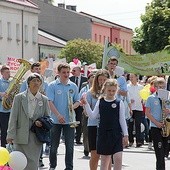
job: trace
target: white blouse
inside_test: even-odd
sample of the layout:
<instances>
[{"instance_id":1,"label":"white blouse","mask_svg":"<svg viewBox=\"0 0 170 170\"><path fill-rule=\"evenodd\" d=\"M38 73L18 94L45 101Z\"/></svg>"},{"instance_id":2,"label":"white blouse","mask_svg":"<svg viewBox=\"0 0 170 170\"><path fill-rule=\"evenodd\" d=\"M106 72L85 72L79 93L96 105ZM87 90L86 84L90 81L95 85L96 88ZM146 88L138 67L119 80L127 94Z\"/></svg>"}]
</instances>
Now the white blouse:
<instances>
[{"instance_id":1,"label":"white blouse","mask_svg":"<svg viewBox=\"0 0 170 170\"><path fill-rule=\"evenodd\" d=\"M28 96L28 110L29 118L32 118L34 114L38 99L42 98L41 97L41 93L39 92L37 92L37 94L35 96L31 93L29 89L27 90Z\"/></svg>"}]
</instances>

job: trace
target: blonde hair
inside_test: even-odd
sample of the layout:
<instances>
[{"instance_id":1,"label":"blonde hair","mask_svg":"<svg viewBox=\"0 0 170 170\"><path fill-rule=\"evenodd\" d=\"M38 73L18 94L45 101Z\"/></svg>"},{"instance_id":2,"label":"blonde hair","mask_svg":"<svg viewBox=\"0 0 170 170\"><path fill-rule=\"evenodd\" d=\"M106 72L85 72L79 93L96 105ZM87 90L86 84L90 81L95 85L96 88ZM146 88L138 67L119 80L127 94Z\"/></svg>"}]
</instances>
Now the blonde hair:
<instances>
[{"instance_id":1,"label":"blonde hair","mask_svg":"<svg viewBox=\"0 0 170 170\"><path fill-rule=\"evenodd\" d=\"M107 79L103 85L101 91L101 93L100 98L104 97L105 94L104 93L107 87L110 86L108 87L112 86L116 87L118 91L118 83L116 79Z\"/></svg>"},{"instance_id":2,"label":"blonde hair","mask_svg":"<svg viewBox=\"0 0 170 170\"><path fill-rule=\"evenodd\" d=\"M91 86L90 91L93 97L96 98L97 98L96 94L97 96L100 92L101 88L98 83L98 80L99 76L106 76L104 77L109 78L109 74L107 70L105 69L101 69L97 71L93 80L92 87Z\"/></svg>"},{"instance_id":3,"label":"blonde hair","mask_svg":"<svg viewBox=\"0 0 170 170\"><path fill-rule=\"evenodd\" d=\"M156 76L151 76L153 77L148 78L147 82L151 85L153 85L155 80L159 77Z\"/></svg>"},{"instance_id":4,"label":"blonde hair","mask_svg":"<svg viewBox=\"0 0 170 170\"><path fill-rule=\"evenodd\" d=\"M153 81L153 85L156 87L160 85L161 84L166 84L166 82L164 78L162 77L156 77L158 78Z\"/></svg>"}]
</instances>

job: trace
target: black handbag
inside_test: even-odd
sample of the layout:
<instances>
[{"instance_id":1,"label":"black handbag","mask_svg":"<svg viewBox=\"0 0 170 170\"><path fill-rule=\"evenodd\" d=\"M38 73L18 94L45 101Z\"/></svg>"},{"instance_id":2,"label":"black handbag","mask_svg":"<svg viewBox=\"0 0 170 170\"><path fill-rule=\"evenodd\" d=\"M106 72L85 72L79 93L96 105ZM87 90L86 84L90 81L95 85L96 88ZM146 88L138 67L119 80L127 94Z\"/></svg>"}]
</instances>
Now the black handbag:
<instances>
[{"instance_id":1,"label":"black handbag","mask_svg":"<svg viewBox=\"0 0 170 170\"><path fill-rule=\"evenodd\" d=\"M43 117L36 119L39 120L41 123L42 121L42 127L46 130L48 131L49 130L53 127L54 123L53 119L49 116L43 116Z\"/></svg>"},{"instance_id":2,"label":"black handbag","mask_svg":"<svg viewBox=\"0 0 170 170\"><path fill-rule=\"evenodd\" d=\"M31 128L31 131L36 134L36 136L40 142L45 143L50 143L50 130L53 126L54 125L53 120L50 116L46 116L36 119L42 122L42 127L38 127L35 125L35 121L33 124Z\"/></svg>"}]
</instances>

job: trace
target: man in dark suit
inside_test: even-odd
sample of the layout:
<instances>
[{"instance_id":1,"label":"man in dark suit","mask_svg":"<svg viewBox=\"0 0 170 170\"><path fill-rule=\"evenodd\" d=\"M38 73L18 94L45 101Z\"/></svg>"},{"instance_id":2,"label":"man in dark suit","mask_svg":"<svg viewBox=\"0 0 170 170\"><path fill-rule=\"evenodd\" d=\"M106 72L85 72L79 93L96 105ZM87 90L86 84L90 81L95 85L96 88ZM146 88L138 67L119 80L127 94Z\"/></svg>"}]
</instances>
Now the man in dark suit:
<instances>
[{"instance_id":1,"label":"man in dark suit","mask_svg":"<svg viewBox=\"0 0 170 170\"><path fill-rule=\"evenodd\" d=\"M82 84L85 82L87 82L87 77L82 76L81 73L81 67L79 66L74 66L72 70L73 77L72 75L70 78L70 80L75 83L78 87L80 93L81 87L82 89ZM78 144L82 144L81 140L80 142L82 130L82 116L83 108L84 107L80 106L79 107L75 109L76 117L76 121L80 121L80 125L79 123L78 127L76 127L76 137L75 137L77 145Z\"/></svg>"}]
</instances>

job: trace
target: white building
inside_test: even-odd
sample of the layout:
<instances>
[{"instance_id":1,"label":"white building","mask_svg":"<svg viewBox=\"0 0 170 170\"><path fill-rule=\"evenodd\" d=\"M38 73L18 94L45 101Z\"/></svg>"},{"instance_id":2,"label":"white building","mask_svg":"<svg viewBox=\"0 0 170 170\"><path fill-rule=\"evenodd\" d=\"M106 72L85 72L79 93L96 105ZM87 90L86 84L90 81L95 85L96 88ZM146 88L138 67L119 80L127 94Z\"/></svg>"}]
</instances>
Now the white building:
<instances>
[{"instance_id":1,"label":"white building","mask_svg":"<svg viewBox=\"0 0 170 170\"><path fill-rule=\"evenodd\" d=\"M7 63L8 60L13 57L16 58L22 58L28 60L32 58L35 60L33 61L38 61L39 58L38 53L38 14L40 11L38 8L38 6L29 0L0 0L0 63L3 64Z\"/></svg>"}]
</instances>

